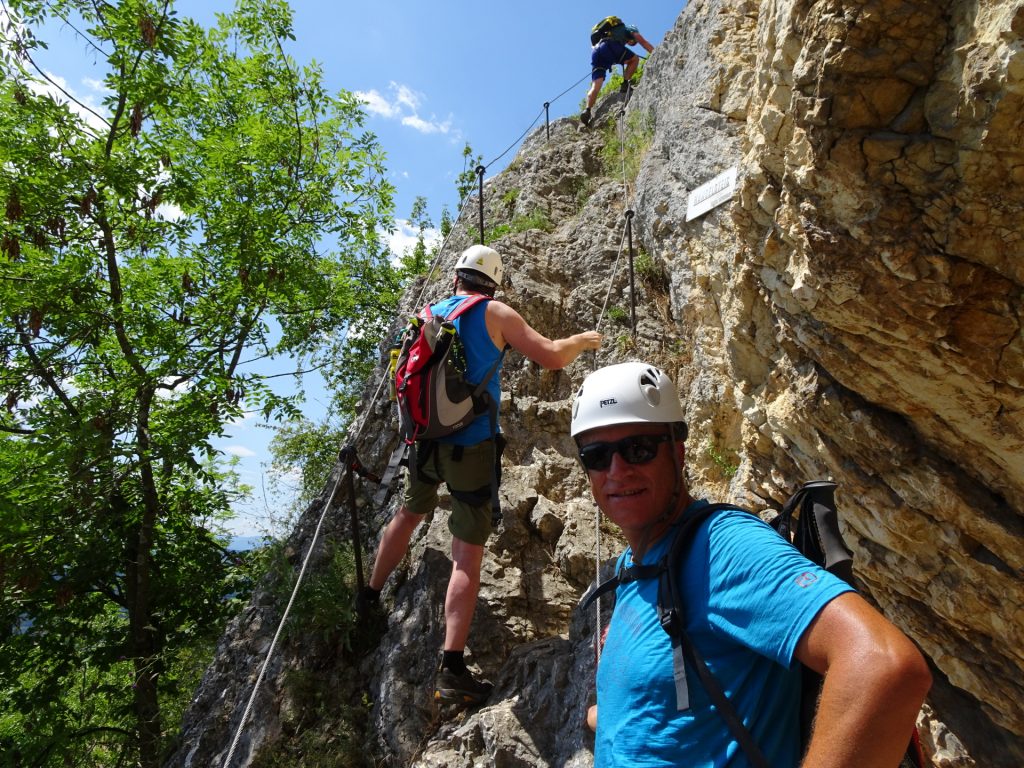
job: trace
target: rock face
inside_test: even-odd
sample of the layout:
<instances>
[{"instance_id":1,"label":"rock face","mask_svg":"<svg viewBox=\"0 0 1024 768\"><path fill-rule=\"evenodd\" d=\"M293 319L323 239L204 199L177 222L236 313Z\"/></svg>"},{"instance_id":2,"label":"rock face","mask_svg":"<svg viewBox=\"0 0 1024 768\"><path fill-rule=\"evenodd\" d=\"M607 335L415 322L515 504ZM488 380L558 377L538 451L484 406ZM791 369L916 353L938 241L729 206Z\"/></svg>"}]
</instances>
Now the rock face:
<instances>
[{"instance_id":1,"label":"rock face","mask_svg":"<svg viewBox=\"0 0 1024 768\"><path fill-rule=\"evenodd\" d=\"M581 134L567 118L530 137L509 169L489 181L485 191L488 227L542 211L554 227L505 235L491 244L502 252L510 280L501 295L543 333L554 338L597 326L607 335L603 349L560 372L543 371L514 353L505 360L502 421L509 440L502 491L505 519L488 544L469 656L497 685L488 705L451 720L435 711L429 696L443 631L442 601L450 567L446 504L416 533L410 556L383 593L390 623L378 650L353 663L320 639L295 631L278 646L232 764L243 765L301 727L303 699L288 682L301 672L314 679L308 690L362 711L376 734L367 748L395 766L590 766L592 740L582 722L592 694L594 618L573 611L578 595L622 545L599 523L568 437L570 395L589 370L625 359L647 359L665 368L683 393L690 430L687 476L694 494L762 509L780 504L803 479L832 477L864 593L921 646L936 674L922 733L936 766L1024 765L1024 422L1024 3L1019 0L694 0L653 56L620 122L621 96L609 96L596 111L597 127ZM221 765L280 615L281 603L262 593L229 630L186 718L181 744L167 765ZM375 396L377 380L369 383L356 446L365 464L382 467L394 442L389 405ZM476 219L474 200L442 254L442 277L409 290L406 310L445 294L449 269ZM728 202L687 223L688 193L730 167L737 169L737 190ZM602 172L601 152L617 130L645 145L635 180ZM339 511L331 511L309 565L314 574L351 535ZM637 248L636 329L611 319L630 316L624 251L627 219ZM330 489L292 534L295 560L307 550ZM371 543L395 506L373 510L361 501Z\"/></svg>"}]
</instances>

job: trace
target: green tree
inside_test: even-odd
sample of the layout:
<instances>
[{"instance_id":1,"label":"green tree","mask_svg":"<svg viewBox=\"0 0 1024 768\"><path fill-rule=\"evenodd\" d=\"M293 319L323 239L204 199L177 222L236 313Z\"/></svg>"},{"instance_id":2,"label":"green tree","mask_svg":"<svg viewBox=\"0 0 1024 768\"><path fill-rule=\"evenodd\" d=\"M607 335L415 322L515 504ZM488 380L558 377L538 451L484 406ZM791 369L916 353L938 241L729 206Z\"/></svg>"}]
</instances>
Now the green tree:
<instances>
[{"instance_id":1,"label":"green tree","mask_svg":"<svg viewBox=\"0 0 1024 768\"><path fill-rule=\"evenodd\" d=\"M451 215L446 205L442 205L440 225L440 231L442 239L446 239L450 233L454 225Z\"/></svg>"},{"instance_id":2,"label":"green tree","mask_svg":"<svg viewBox=\"0 0 1024 768\"><path fill-rule=\"evenodd\" d=\"M482 163L482 155L473 156L473 151L468 141L464 147L462 152L463 160L463 169L456 179L456 187L459 197L459 204L461 209L467 196L475 190L478 186L478 175L476 170Z\"/></svg>"},{"instance_id":3,"label":"green tree","mask_svg":"<svg viewBox=\"0 0 1024 768\"><path fill-rule=\"evenodd\" d=\"M295 396L276 395L258 363L284 354L309 367L360 363L362 370L324 369L350 386L375 354L374 345L357 339L390 321L397 282L375 233L391 219L391 188L384 178L383 155L351 93L327 94L317 66L299 66L283 50L292 35L291 12L283 0L243 0L210 31L176 15L170 2L127 0L114 4L74 0L6 0L0 46L0 392L6 407L0 410L0 693L0 753L31 765L159 764L168 731L161 710L190 680L182 661L220 628L233 586L218 527L238 490L209 443L249 407L272 419L296 414ZM101 108L89 110L48 81L37 60L45 31L65 22L78 29L108 91Z\"/></svg>"},{"instance_id":4,"label":"green tree","mask_svg":"<svg viewBox=\"0 0 1024 768\"><path fill-rule=\"evenodd\" d=\"M403 271L408 275L416 276L425 273L429 267L431 256L425 242L425 232L434 226L427 211L427 199L423 196L417 196L414 201L409 221L410 225L416 229L417 237L415 245L404 254L401 260Z\"/></svg>"}]
</instances>

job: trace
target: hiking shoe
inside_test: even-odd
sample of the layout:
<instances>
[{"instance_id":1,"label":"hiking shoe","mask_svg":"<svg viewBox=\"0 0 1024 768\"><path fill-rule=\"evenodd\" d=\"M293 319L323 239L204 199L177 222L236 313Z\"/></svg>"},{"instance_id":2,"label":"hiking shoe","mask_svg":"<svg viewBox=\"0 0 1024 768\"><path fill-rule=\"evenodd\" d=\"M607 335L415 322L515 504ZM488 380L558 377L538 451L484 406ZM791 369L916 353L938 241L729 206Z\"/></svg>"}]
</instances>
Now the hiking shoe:
<instances>
[{"instance_id":1,"label":"hiking shoe","mask_svg":"<svg viewBox=\"0 0 1024 768\"><path fill-rule=\"evenodd\" d=\"M354 611L361 620L365 620L375 613L381 613L380 600L380 593L365 585L357 592L354 603Z\"/></svg>"},{"instance_id":2,"label":"hiking shoe","mask_svg":"<svg viewBox=\"0 0 1024 768\"><path fill-rule=\"evenodd\" d=\"M583 126L589 126L592 118L591 114L591 110L589 107L584 109L580 116L580 121Z\"/></svg>"},{"instance_id":3,"label":"hiking shoe","mask_svg":"<svg viewBox=\"0 0 1024 768\"><path fill-rule=\"evenodd\" d=\"M488 699L493 690L493 684L487 681L477 681L468 669L459 675L448 669L443 669L438 673L434 697L436 701L447 704L462 704L466 705L481 704Z\"/></svg>"},{"instance_id":4,"label":"hiking shoe","mask_svg":"<svg viewBox=\"0 0 1024 768\"><path fill-rule=\"evenodd\" d=\"M625 94L629 91L632 86L632 80L624 80L620 85L619 89L619 93Z\"/></svg>"},{"instance_id":5,"label":"hiking shoe","mask_svg":"<svg viewBox=\"0 0 1024 768\"><path fill-rule=\"evenodd\" d=\"M357 619L353 642L357 650L364 651L376 646L387 630L388 626L387 615L380 603L379 593L365 588L356 594L354 609Z\"/></svg>"}]
</instances>

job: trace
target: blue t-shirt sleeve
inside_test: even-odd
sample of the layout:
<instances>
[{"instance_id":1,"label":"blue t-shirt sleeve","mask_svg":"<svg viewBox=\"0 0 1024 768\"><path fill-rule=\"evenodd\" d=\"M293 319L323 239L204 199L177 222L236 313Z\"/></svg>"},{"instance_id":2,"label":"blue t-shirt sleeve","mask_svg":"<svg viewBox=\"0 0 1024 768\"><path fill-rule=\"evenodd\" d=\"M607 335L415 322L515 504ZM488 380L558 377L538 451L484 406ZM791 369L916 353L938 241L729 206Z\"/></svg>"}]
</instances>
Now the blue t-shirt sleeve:
<instances>
[{"instance_id":1,"label":"blue t-shirt sleeve","mask_svg":"<svg viewBox=\"0 0 1024 768\"><path fill-rule=\"evenodd\" d=\"M769 526L753 515L740 511L729 511L714 516L700 531L694 543L694 553L703 551L701 556L688 558L689 562L706 563L706 589L698 591L709 601L696 616L706 616L707 628L713 633L721 633L787 668L791 665L798 642L814 619L827 603L840 594L854 590L848 584L808 560Z\"/></svg>"}]
</instances>

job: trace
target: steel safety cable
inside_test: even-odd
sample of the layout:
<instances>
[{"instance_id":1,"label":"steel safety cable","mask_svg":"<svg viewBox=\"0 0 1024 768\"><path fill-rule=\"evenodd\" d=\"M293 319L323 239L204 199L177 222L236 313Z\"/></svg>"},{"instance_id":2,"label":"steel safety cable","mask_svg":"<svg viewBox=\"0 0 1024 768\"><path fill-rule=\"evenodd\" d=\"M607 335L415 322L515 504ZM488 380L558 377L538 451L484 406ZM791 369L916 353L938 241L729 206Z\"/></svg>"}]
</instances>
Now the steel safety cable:
<instances>
[{"instance_id":1,"label":"steel safety cable","mask_svg":"<svg viewBox=\"0 0 1024 768\"><path fill-rule=\"evenodd\" d=\"M449 239L455 231L456 226L461 219L470 202L470 198L468 195L463 201L449 233L438 249L428 272L428 275L435 269ZM499 155L483 166L485 170L498 161L521 141L536 124L544 113L543 108L523 133ZM365 413L370 414L378 399L386 381L386 377L382 377ZM555 97L549 100L549 104L557 100L576 87L591 74L589 72ZM353 443L357 442L368 419L364 418L351 441ZM417 307L421 301L428 285L425 281L416 302Z\"/></svg>"},{"instance_id":2,"label":"steel safety cable","mask_svg":"<svg viewBox=\"0 0 1024 768\"><path fill-rule=\"evenodd\" d=\"M513 142L499 155L484 165L485 170L498 161L521 141L537 123L541 117L546 113L543 107L533 121L517 139ZM559 94L547 102L548 105L552 104L560 98L576 87L588 77L591 73L589 72Z\"/></svg>"},{"instance_id":3,"label":"steel safety cable","mask_svg":"<svg viewBox=\"0 0 1024 768\"><path fill-rule=\"evenodd\" d=\"M290 613L313 551L317 542L322 525L340 484L344 472L339 472L332 492L325 503L293 589L266 656L250 695L227 755L221 768L229 768L231 760L236 749L245 725L252 710L256 696L261 685L286 621Z\"/></svg>"},{"instance_id":4,"label":"steel safety cable","mask_svg":"<svg viewBox=\"0 0 1024 768\"><path fill-rule=\"evenodd\" d=\"M485 170L502 158L522 140L537 123L546 111L542 108L540 111L531 123L516 140L511 143L502 153L483 166Z\"/></svg>"},{"instance_id":5,"label":"steel safety cable","mask_svg":"<svg viewBox=\"0 0 1024 768\"><path fill-rule=\"evenodd\" d=\"M593 70L589 70L587 74L582 77L573 84L560 93L560 94L552 99L550 99L549 103L553 103L583 82L587 77L591 76Z\"/></svg>"},{"instance_id":6,"label":"steel safety cable","mask_svg":"<svg viewBox=\"0 0 1024 768\"><path fill-rule=\"evenodd\" d=\"M624 119L630 93L631 86L627 85L626 98L619 112L617 122L621 171L623 186L623 203L628 206L629 194L625 165L625 152ZM628 217L624 222L618 252L603 306L598 321L598 330L603 319L617 272L628 227ZM595 585L600 585L601 552L600 547L600 508L595 511ZM602 650L601 637L601 599L599 595L595 602L595 651L596 662L599 662Z\"/></svg>"},{"instance_id":7,"label":"steel safety cable","mask_svg":"<svg viewBox=\"0 0 1024 768\"><path fill-rule=\"evenodd\" d=\"M605 298L599 314L595 330L600 331L601 324L603 320L608 304L621 259L622 251L626 236L626 224L624 223L617 255L609 281Z\"/></svg>"},{"instance_id":8,"label":"steel safety cable","mask_svg":"<svg viewBox=\"0 0 1024 768\"><path fill-rule=\"evenodd\" d=\"M595 585L600 585L601 569L601 563L600 554L601 550L600 529L600 509L595 506L595 551L596 555L595 562ZM600 659L602 649L601 644L601 595L596 598L595 631L595 668Z\"/></svg>"},{"instance_id":9,"label":"steel safety cable","mask_svg":"<svg viewBox=\"0 0 1024 768\"><path fill-rule=\"evenodd\" d=\"M623 187L623 202L628 209L629 194L625 163L625 157L626 153L624 124L626 103L624 102L620 110L617 122L621 171ZM626 97L628 98L629 92L627 87Z\"/></svg>"},{"instance_id":10,"label":"steel safety cable","mask_svg":"<svg viewBox=\"0 0 1024 768\"><path fill-rule=\"evenodd\" d=\"M605 299L599 315L596 330L599 330L605 313L621 259L622 250L626 235L626 224L624 223L617 254L612 273L609 280ZM595 585L600 584L601 555L600 550L600 508L595 510ZM599 595L595 602L595 654L596 662L600 660L601 650L601 598Z\"/></svg>"}]
</instances>

